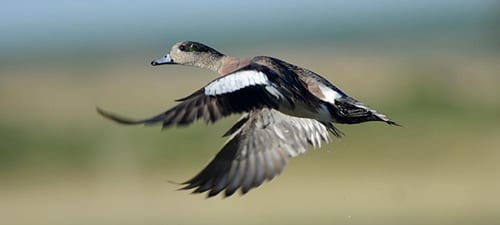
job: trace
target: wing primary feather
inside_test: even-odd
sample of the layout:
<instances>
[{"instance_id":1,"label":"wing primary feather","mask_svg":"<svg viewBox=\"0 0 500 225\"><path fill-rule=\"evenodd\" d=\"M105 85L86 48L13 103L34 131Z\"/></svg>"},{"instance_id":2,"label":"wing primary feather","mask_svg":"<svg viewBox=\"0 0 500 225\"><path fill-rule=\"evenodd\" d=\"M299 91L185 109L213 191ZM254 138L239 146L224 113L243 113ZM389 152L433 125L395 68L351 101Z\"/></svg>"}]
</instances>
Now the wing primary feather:
<instances>
[{"instance_id":1,"label":"wing primary feather","mask_svg":"<svg viewBox=\"0 0 500 225\"><path fill-rule=\"evenodd\" d=\"M150 118L137 120L131 119L116 115L116 114L105 111L97 107L96 109L99 114L104 117L111 120L121 124L128 125L135 125L149 123L160 121L164 118L164 113L158 115Z\"/></svg>"}]
</instances>

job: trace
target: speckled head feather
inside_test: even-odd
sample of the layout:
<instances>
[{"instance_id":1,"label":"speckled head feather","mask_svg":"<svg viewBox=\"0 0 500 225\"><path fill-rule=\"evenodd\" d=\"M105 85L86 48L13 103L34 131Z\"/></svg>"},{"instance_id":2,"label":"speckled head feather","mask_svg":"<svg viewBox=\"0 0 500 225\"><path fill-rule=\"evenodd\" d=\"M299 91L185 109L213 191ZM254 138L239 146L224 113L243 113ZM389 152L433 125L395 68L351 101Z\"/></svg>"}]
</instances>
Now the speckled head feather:
<instances>
[{"instance_id":1,"label":"speckled head feather","mask_svg":"<svg viewBox=\"0 0 500 225\"><path fill-rule=\"evenodd\" d=\"M156 66L160 65L173 64L177 64L193 66L214 71L218 71L222 64L223 59L228 57L216 50L210 47L198 42L190 41L182 41L184 42L179 42L173 45L168 54L158 59L152 61L150 65Z\"/></svg>"}]
</instances>

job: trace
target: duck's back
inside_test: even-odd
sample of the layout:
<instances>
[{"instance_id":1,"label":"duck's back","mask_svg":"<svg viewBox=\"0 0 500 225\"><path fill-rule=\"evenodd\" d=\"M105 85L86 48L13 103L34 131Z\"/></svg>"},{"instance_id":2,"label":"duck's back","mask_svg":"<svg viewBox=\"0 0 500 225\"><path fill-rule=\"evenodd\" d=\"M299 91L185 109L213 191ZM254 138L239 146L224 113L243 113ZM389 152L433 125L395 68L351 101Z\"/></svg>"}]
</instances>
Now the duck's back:
<instances>
[{"instance_id":1,"label":"duck's back","mask_svg":"<svg viewBox=\"0 0 500 225\"><path fill-rule=\"evenodd\" d=\"M341 97L347 97L347 95L334 85L326 79L320 75L309 70L284 61L279 59L267 56L257 56L252 59L253 63L264 65L286 76L298 78L308 91L316 97L324 101L334 104L334 99Z\"/></svg>"}]
</instances>

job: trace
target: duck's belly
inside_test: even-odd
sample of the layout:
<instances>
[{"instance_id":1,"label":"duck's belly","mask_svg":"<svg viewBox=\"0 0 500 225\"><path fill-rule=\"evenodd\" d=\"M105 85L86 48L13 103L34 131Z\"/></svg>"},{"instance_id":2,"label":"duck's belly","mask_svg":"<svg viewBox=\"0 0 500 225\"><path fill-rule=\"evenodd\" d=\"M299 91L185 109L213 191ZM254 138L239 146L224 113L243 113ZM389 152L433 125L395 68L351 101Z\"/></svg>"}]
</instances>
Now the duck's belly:
<instances>
[{"instance_id":1,"label":"duck's belly","mask_svg":"<svg viewBox=\"0 0 500 225\"><path fill-rule=\"evenodd\" d=\"M284 103L279 106L278 110L283 113L291 116L298 117L314 119L324 122L331 122L333 118L332 117L329 111L327 106L325 104L321 104L319 108L312 108L309 106L303 103L296 103L293 108L290 104Z\"/></svg>"}]
</instances>

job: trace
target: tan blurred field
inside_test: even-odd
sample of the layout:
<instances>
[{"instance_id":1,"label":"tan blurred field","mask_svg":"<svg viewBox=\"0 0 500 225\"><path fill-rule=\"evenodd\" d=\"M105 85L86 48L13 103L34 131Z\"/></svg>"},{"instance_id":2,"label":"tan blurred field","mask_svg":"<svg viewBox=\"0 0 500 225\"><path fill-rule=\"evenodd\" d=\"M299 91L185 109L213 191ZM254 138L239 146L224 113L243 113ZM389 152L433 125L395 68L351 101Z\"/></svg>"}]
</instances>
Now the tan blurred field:
<instances>
[{"instance_id":1,"label":"tan blurred field","mask_svg":"<svg viewBox=\"0 0 500 225\"><path fill-rule=\"evenodd\" d=\"M407 56L326 49L298 49L270 49L260 53L282 58L322 74L348 93L404 125L401 129L375 123L340 127L347 136L292 160L281 176L242 197L205 199L203 195L191 195L185 191L174 191L178 187L167 180L182 181L197 173L226 140L219 138L237 117L231 118L210 126L198 123L188 127L168 129L119 126L101 118L95 112L96 106L135 117L143 117L155 114L173 105L175 99L183 97L212 79L214 75L198 69L177 66L150 68L144 58L133 57L98 66L90 65L77 68L56 63L3 69L0 78L0 155L0 224L18 225L25 224L51 225L70 224L392 224L498 224L500 207L500 78L500 58L496 55L460 55L443 52L426 55ZM245 49L239 56L257 54L257 50Z\"/></svg>"}]
</instances>

